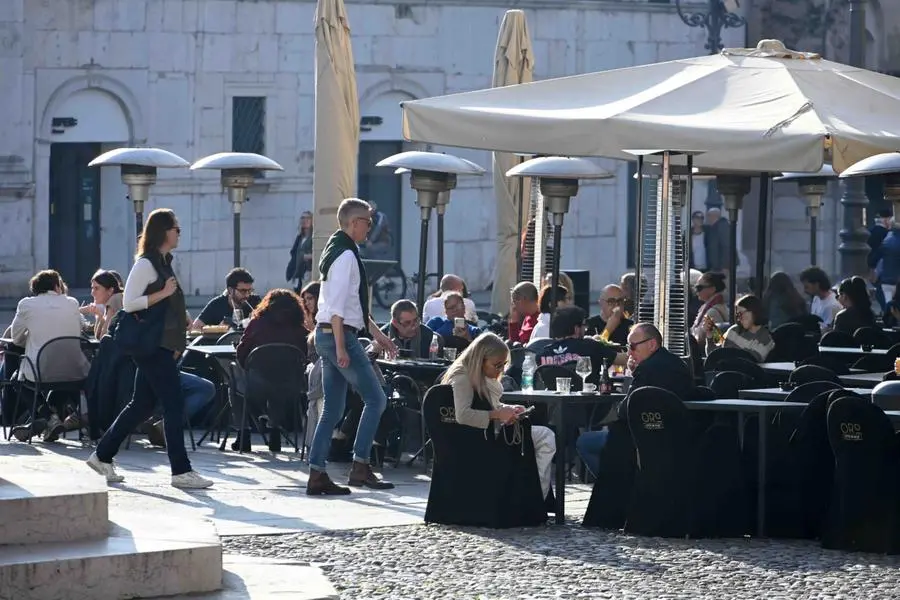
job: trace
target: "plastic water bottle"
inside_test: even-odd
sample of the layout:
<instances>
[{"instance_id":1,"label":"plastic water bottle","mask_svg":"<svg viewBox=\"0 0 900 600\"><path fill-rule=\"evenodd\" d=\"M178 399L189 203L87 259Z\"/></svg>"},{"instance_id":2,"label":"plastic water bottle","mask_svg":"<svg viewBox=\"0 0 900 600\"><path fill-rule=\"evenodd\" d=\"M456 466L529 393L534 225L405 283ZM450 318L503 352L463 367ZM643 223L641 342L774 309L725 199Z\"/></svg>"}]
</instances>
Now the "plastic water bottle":
<instances>
[{"instance_id":1,"label":"plastic water bottle","mask_svg":"<svg viewBox=\"0 0 900 600\"><path fill-rule=\"evenodd\" d=\"M534 376L537 366L535 359L534 354L528 353L524 360L522 369L521 386L521 391L533 391Z\"/></svg>"},{"instance_id":2,"label":"plastic water bottle","mask_svg":"<svg viewBox=\"0 0 900 600\"><path fill-rule=\"evenodd\" d=\"M439 352L439 343L438 339L437 334L433 334L429 349L429 355L431 359L437 359Z\"/></svg>"}]
</instances>

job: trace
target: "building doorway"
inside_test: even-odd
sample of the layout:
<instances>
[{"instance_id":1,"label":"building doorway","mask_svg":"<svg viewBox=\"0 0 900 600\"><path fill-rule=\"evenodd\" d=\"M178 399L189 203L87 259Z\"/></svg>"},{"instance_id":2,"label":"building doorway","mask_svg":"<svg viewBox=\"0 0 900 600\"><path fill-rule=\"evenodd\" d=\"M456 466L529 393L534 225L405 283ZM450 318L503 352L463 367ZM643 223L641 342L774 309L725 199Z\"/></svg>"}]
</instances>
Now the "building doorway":
<instances>
[{"instance_id":1,"label":"building doorway","mask_svg":"<svg viewBox=\"0 0 900 600\"><path fill-rule=\"evenodd\" d=\"M49 214L49 267L58 271L73 288L84 288L101 263L100 244L100 210L101 186L100 169L88 167L88 163L102 152L102 145L97 142L51 143L50 157Z\"/></svg>"},{"instance_id":2,"label":"building doorway","mask_svg":"<svg viewBox=\"0 0 900 600\"><path fill-rule=\"evenodd\" d=\"M360 141L358 160L358 193L360 198L377 204L378 210L386 215L390 228L392 243L390 259L400 260L400 242L402 227L402 210L401 203L403 178L395 174L393 169L374 166L381 160L403 151L403 141Z\"/></svg>"}]
</instances>

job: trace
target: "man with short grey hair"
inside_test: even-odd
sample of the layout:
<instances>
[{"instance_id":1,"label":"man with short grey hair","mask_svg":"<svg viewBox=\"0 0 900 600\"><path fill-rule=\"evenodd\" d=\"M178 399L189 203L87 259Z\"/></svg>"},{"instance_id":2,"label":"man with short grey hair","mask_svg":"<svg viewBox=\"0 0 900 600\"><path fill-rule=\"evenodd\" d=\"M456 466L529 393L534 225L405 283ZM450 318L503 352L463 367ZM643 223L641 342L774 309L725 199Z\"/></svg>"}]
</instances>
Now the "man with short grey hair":
<instances>
[{"instance_id":1,"label":"man with short grey hair","mask_svg":"<svg viewBox=\"0 0 900 600\"><path fill-rule=\"evenodd\" d=\"M394 342L399 351L403 352L405 358L429 358L429 352L434 332L420 321L416 305L409 299L401 299L393 304L391 310L391 322L385 325L381 331ZM441 352L443 345L443 339L438 335L438 351ZM380 350L377 344L375 350Z\"/></svg>"},{"instance_id":2,"label":"man with short grey hair","mask_svg":"<svg viewBox=\"0 0 900 600\"><path fill-rule=\"evenodd\" d=\"M391 489L393 484L380 480L370 468L371 449L380 418L386 406L386 397L373 368L358 339L359 333L367 331L388 355L396 355L396 345L380 331L368 312L369 302L365 269L360 258L358 244L365 240L372 223L369 203L356 198L342 200L337 212L339 229L328 239L318 265L321 283L316 320L315 347L322 360L322 374L324 398L322 410L313 438L309 456L310 472L307 488L307 495L342 495L351 493L348 488L335 484L326 473L326 462L335 425L343 417L348 387L353 385L364 403L353 450L353 464L349 476L349 485L359 487L364 486L374 489Z\"/></svg>"}]
</instances>

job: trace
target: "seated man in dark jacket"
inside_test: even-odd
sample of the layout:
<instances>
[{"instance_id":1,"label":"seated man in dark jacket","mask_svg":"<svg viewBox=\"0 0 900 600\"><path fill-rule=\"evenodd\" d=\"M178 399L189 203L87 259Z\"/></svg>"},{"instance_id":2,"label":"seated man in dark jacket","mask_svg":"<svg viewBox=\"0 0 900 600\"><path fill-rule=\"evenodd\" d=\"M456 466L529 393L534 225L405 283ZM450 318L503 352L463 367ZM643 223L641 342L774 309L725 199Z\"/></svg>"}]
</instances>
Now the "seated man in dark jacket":
<instances>
[{"instance_id":1,"label":"seated man in dark jacket","mask_svg":"<svg viewBox=\"0 0 900 600\"><path fill-rule=\"evenodd\" d=\"M633 327L628 337L628 348L629 364L634 376L629 391L648 386L655 386L671 391L683 401L690 400L694 389L690 371L683 360L662 346L662 336L658 329L650 323L640 323ZM608 428L581 434L576 443L576 448L582 460L590 471L596 475L599 468L599 455L608 437ZM621 401L617 409L619 420L625 420L625 401Z\"/></svg>"},{"instance_id":2,"label":"seated man in dark jacket","mask_svg":"<svg viewBox=\"0 0 900 600\"><path fill-rule=\"evenodd\" d=\"M391 322L382 328L382 332L394 342L400 352L400 356L404 358L428 358L432 339L435 334L431 329L421 323L416 305L410 300L403 299L394 303L391 308ZM443 350L443 339L438 335L438 354L441 355Z\"/></svg>"}]
</instances>

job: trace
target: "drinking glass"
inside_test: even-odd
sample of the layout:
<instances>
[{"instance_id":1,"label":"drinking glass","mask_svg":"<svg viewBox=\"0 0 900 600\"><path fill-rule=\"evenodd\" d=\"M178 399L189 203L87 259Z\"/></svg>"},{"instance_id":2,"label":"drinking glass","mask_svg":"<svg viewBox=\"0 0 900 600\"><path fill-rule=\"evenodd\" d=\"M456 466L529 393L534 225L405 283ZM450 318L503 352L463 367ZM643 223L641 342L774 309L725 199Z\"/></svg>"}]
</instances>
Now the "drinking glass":
<instances>
[{"instance_id":1,"label":"drinking glass","mask_svg":"<svg viewBox=\"0 0 900 600\"><path fill-rule=\"evenodd\" d=\"M452 362L456 360L457 354L457 348L444 348L444 355L445 359Z\"/></svg>"},{"instance_id":2,"label":"drinking glass","mask_svg":"<svg viewBox=\"0 0 900 600\"><path fill-rule=\"evenodd\" d=\"M584 356L578 358L576 363L575 370L578 375L582 378L583 382L583 390L586 383L586 379L592 372L592 366L590 357Z\"/></svg>"},{"instance_id":3,"label":"drinking glass","mask_svg":"<svg viewBox=\"0 0 900 600\"><path fill-rule=\"evenodd\" d=\"M571 390L571 378L567 377L556 377L556 391L560 393L568 394Z\"/></svg>"}]
</instances>

